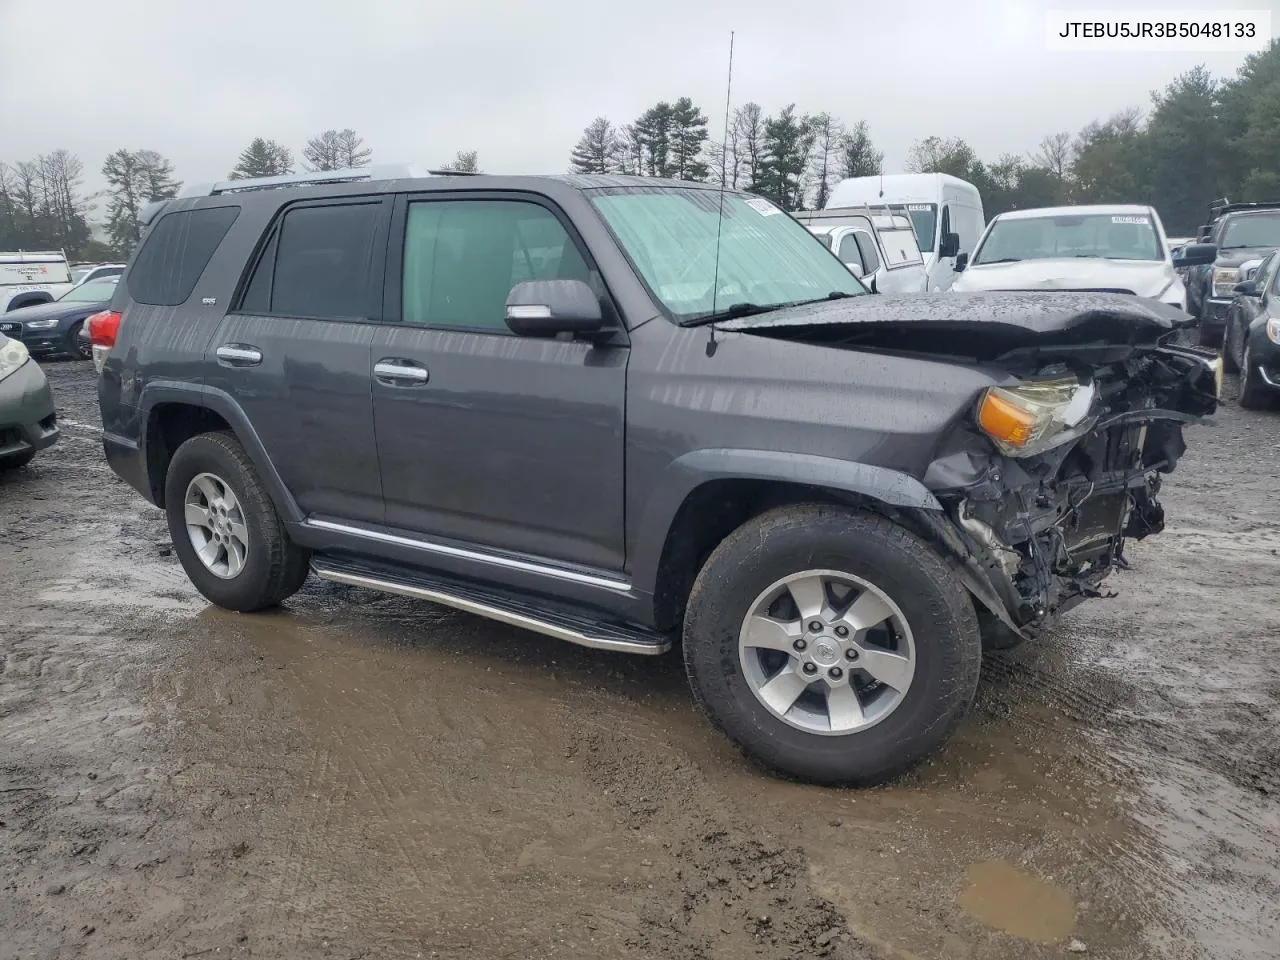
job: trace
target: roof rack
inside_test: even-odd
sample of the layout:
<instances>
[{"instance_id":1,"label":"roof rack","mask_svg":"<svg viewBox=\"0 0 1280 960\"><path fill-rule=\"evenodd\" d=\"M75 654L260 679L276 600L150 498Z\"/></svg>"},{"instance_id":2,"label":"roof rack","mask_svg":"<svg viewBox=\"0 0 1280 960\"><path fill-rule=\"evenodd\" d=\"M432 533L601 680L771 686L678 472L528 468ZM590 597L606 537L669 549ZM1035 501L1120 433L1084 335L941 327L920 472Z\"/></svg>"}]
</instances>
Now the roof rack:
<instances>
[{"instance_id":1,"label":"roof rack","mask_svg":"<svg viewBox=\"0 0 1280 960\"><path fill-rule=\"evenodd\" d=\"M211 183L193 184L186 187L177 195L181 198L216 195L312 184L354 182L419 178L436 173L407 164L396 164L348 168L326 171L318 171L259 178L233 179Z\"/></svg>"},{"instance_id":2,"label":"roof rack","mask_svg":"<svg viewBox=\"0 0 1280 960\"><path fill-rule=\"evenodd\" d=\"M1211 201L1210 210L1211 219L1215 220L1227 213L1248 210L1260 210L1280 208L1280 201L1252 202L1231 202L1225 197L1219 200Z\"/></svg>"}]
</instances>

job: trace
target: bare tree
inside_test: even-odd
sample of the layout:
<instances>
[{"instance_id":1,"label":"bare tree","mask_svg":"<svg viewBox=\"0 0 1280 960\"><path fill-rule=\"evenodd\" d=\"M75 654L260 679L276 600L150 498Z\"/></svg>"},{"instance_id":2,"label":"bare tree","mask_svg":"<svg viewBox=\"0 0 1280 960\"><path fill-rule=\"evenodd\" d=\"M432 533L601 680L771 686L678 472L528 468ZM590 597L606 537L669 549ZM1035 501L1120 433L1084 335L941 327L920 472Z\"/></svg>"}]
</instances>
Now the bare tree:
<instances>
[{"instance_id":1,"label":"bare tree","mask_svg":"<svg viewBox=\"0 0 1280 960\"><path fill-rule=\"evenodd\" d=\"M742 176L746 190L752 190L760 184L766 161L766 143L765 128L766 118L759 104L749 101L735 111L733 126L737 134L741 153Z\"/></svg>"},{"instance_id":2,"label":"bare tree","mask_svg":"<svg viewBox=\"0 0 1280 960\"><path fill-rule=\"evenodd\" d=\"M441 165L441 170L463 173L479 173L478 158L478 150L465 151L459 150L456 154L454 159Z\"/></svg>"},{"instance_id":3,"label":"bare tree","mask_svg":"<svg viewBox=\"0 0 1280 960\"><path fill-rule=\"evenodd\" d=\"M303 157L309 169L315 171L324 171L342 169L367 165L372 155L372 150L364 146L364 140L351 127L342 130L330 129L308 140L303 152Z\"/></svg>"},{"instance_id":4,"label":"bare tree","mask_svg":"<svg viewBox=\"0 0 1280 960\"><path fill-rule=\"evenodd\" d=\"M808 118L809 135L814 139L810 163L810 174L814 182L814 209L823 209L829 199L832 183L836 177L840 148L840 142L845 133L840 122L828 113L824 112Z\"/></svg>"},{"instance_id":5,"label":"bare tree","mask_svg":"<svg viewBox=\"0 0 1280 960\"><path fill-rule=\"evenodd\" d=\"M1032 162L1051 171L1060 179L1064 180L1068 177L1075 152L1072 140L1072 135L1068 132L1059 132L1042 138L1038 152L1032 156Z\"/></svg>"}]
</instances>

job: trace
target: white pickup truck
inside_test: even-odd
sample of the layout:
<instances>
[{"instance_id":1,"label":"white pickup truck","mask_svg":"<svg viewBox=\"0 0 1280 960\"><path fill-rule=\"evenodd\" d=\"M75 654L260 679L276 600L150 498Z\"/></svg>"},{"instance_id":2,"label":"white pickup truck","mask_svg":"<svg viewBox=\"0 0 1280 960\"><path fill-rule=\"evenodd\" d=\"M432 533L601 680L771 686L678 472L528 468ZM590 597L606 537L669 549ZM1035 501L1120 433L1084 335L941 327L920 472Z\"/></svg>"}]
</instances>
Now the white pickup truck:
<instances>
[{"instance_id":1,"label":"white pickup truck","mask_svg":"<svg viewBox=\"0 0 1280 960\"><path fill-rule=\"evenodd\" d=\"M67 258L62 251L0 252L0 313L19 308L50 302L61 296L72 288L73 282Z\"/></svg>"}]
</instances>

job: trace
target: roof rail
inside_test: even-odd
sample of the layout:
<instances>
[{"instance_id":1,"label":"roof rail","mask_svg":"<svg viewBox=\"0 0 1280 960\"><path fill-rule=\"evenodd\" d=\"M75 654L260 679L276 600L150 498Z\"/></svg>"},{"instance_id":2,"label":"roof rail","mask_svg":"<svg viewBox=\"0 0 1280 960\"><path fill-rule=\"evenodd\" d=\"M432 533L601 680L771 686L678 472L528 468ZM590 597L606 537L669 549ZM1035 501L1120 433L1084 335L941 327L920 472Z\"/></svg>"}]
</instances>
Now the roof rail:
<instances>
[{"instance_id":1,"label":"roof rail","mask_svg":"<svg viewBox=\"0 0 1280 960\"><path fill-rule=\"evenodd\" d=\"M407 164L393 164L300 173L258 178L235 179L187 186L177 196L182 198L213 195L311 184L352 182L418 178L429 175L429 171Z\"/></svg>"}]
</instances>

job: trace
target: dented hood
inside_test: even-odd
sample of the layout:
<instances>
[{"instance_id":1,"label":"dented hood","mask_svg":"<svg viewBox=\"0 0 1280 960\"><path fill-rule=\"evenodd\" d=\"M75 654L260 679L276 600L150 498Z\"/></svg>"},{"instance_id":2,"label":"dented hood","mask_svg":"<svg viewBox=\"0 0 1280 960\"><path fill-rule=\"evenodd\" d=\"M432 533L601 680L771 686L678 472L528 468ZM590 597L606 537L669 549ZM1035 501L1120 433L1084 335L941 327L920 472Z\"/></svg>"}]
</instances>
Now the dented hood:
<instances>
[{"instance_id":1,"label":"dented hood","mask_svg":"<svg viewBox=\"0 0 1280 960\"><path fill-rule=\"evenodd\" d=\"M968 337L990 335L1030 340L1097 339L1118 343L1151 342L1188 321L1183 312L1155 301L1117 294L1038 292L992 292L980 293L869 295L791 307L717 323L719 329L752 332L801 328L843 328L852 333L860 329L892 327L907 330L946 329Z\"/></svg>"}]
</instances>

